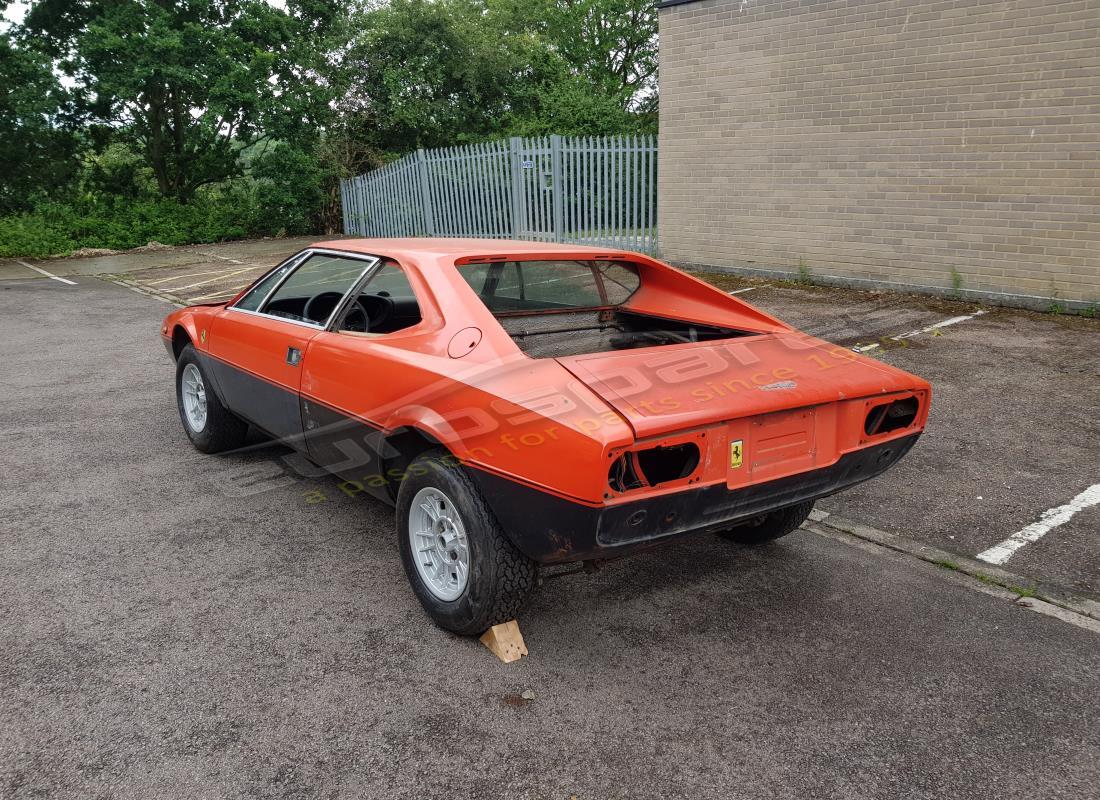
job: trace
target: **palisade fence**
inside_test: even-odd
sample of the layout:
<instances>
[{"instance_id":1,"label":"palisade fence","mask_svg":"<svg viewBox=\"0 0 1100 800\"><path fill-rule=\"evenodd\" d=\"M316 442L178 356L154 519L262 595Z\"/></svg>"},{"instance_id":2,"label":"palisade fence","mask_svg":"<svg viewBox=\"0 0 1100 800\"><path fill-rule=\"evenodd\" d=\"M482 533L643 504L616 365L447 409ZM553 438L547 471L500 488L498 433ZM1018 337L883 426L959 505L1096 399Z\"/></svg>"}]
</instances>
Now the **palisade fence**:
<instances>
[{"instance_id":1,"label":"palisade fence","mask_svg":"<svg viewBox=\"0 0 1100 800\"><path fill-rule=\"evenodd\" d=\"M415 152L370 173L341 181L344 233L369 237L420 236L509 238L594 245L657 254L657 145L655 136L553 137L525 138Z\"/></svg>"}]
</instances>

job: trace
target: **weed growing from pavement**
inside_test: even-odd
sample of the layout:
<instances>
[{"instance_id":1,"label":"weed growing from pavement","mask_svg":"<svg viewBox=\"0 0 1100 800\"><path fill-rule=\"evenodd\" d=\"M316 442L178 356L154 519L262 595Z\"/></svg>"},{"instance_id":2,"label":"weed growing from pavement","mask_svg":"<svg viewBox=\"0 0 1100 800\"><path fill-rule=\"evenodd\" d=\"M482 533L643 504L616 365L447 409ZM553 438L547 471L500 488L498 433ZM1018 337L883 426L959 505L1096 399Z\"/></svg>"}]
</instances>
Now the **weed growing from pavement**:
<instances>
[{"instance_id":1,"label":"weed growing from pavement","mask_svg":"<svg viewBox=\"0 0 1100 800\"><path fill-rule=\"evenodd\" d=\"M951 267L950 271L952 291L950 295L953 299L960 300L962 299L961 291L963 283L963 276L955 267Z\"/></svg>"},{"instance_id":2,"label":"weed growing from pavement","mask_svg":"<svg viewBox=\"0 0 1100 800\"><path fill-rule=\"evenodd\" d=\"M798 276L797 283L803 285L813 285L814 281L812 273L804 258L800 257L798 268Z\"/></svg>"},{"instance_id":3,"label":"weed growing from pavement","mask_svg":"<svg viewBox=\"0 0 1100 800\"><path fill-rule=\"evenodd\" d=\"M1059 293L1057 288L1053 281L1051 281L1049 291L1051 301L1047 309L1048 313L1059 315L1065 312L1065 308L1058 300Z\"/></svg>"},{"instance_id":4,"label":"weed growing from pavement","mask_svg":"<svg viewBox=\"0 0 1100 800\"><path fill-rule=\"evenodd\" d=\"M949 570L956 571L960 569L959 565L955 562L949 560L943 559L945 560L938 560L931 562L935 565Z\"/></svg>"},{"instance_id":5,"label":"weed growing from pavement","mask_svg":"<svg viewBox=\"0 0 1100 800\"><path fill-rule=\"evenodd\" d=\"M1022 587L1011 584L986 573L975 572L970 575L986 585L994 586L1005 589L1021 598L1034 598L1038 596L1038 590L1036 586L1026 587Z\"/></svg>"}]
</instances>

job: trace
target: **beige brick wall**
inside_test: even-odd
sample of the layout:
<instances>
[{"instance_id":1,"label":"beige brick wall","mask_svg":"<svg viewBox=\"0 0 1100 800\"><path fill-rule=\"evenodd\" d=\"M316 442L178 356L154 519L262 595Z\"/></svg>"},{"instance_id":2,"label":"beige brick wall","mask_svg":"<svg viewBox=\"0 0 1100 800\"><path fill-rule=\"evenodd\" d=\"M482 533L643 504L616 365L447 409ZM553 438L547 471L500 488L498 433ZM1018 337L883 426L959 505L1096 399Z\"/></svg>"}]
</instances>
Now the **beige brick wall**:
<instances>
[{"instance_id":1,"label":"beige brick wall","mask_svg":"<svg viewBox=\"0 0 1100 800\"><path fill-rule=\"evenodd\" d=\"M814 275L950 289L954 268L966 290L1094 303L1100 300L1100 0L951 0L940 2L889 0L703 0L660 10L660 248L672 262L797 272L800 262Z\"/></svg>"}]
</instances>

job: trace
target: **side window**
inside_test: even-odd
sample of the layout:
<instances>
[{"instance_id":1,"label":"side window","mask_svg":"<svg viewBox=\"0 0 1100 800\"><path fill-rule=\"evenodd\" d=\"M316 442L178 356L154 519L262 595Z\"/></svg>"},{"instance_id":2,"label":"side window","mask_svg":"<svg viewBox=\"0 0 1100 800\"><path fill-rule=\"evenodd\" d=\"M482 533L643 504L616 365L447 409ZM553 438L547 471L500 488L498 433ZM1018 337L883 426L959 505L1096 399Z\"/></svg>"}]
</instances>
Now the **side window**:
<instances>
[{"instance_id":1,"label":"side window","mask_svg":"<svg viewBox=\"0 0 1100 800\"><path fill-rule=\"evenodd\" d=\"M271 272L254 285L235 305L234 307L249 311L258 311L259 307L269 292L296 263L296 259L292 259Z\"/></svg>"},{"instance_id":2,"label":"side window","mask_svg":"<svg viewBox=\"0 0 1100 800\"><path fill-rule=\"evenodd\" d=\"M505 263L495 262L493 263L480 263L465 265L461 268L463 277L482 298L503 298L517 300L521 299L523 295L518 263L512 262Z\"/></svg>"},{"instance_id":3,"label":"side window","mask_svg":"<svg viewBox=\"0 0 1100 800\"><path fill-rule=\"evenodd\" d=\"M299 266L274 293L260 311L265 314L318 325L325 324L342 299L373 261L325 254L314 254Z\"/></svg>"},{"instance_id":4,"label":"side window","mask_svg":"<svg viewBox=\"0 0 1100 800\"><path fill-rule=\"evenodd\" d=\"M560 261L530 261L463 264L458 267L459 273L479 295L487 307L493 312L517 312L590 308L621 305L639 288L640 278L636 267L626 262L579 261L564 260Z\"/></svg>"},{"instance_id":5,"label":"side window","mask_svg":"<svg viewBox=\"0 0 1100 800\"><path fill-rule=\"evenodd\" d=\"M344 332L375 334L392 333L412 326L422 321L419 304L405 271L395 262L386 260L371 277L348 307L337 329Z\"/></svg>"},{"instance_id":6,"label":"side window","mask_svg":"<svg viewBox=\"0 0 1100 800\"><path fill-rule=\"evenodd\" d=\"M524 298L528 307L592 307L605 305L600 294L600 288L593 276L592 268L587 262L567 261L532 261L519 264L523 280Z\"/></svg>"}]
</instances>

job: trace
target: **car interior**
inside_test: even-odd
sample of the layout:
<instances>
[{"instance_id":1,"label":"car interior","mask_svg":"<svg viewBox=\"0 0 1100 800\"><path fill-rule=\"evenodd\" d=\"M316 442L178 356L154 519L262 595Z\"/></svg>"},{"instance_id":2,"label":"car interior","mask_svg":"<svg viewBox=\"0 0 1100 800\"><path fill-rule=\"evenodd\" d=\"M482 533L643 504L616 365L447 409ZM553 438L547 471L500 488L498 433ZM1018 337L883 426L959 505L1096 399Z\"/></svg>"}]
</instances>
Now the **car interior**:
<instances>
[{"instance_id":1,"label":"car interior","mask_svg":"<svg viewBox=\"0 0 1100 800\"><path fill-rule=\"evenodd\" d=\"M325 255L313 255L292 272L260 309L259 304L270 289L293 267L289 265L276 271L258 283L255 288L238 303L237 307L291 320L324 325L339 305L349 286L356 282L370 263L362 260ZM421 319L420 309L410 284L402 268L393 260L384 260L346 308L335 330L363 335L380 335L397 331L417 324Z\"/></svg>"}]
</instances>

